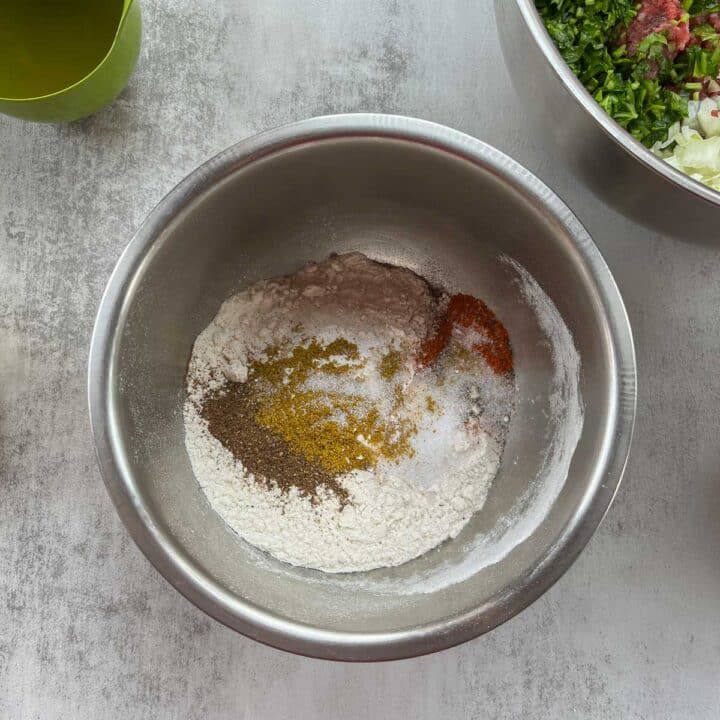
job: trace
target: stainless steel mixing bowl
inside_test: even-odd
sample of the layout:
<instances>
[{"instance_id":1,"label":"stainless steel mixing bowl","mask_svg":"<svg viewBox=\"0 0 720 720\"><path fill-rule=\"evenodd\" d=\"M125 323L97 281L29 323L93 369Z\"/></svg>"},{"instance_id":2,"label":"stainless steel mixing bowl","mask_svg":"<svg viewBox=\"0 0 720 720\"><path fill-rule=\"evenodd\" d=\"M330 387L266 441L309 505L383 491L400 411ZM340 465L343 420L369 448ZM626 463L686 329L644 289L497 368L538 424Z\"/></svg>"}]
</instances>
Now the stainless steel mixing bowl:
<instances>
[{"instance_id":1,"label":"stainless steel mixing bowl","mask_svg":"<svg viewBox=\"0 0 720 720\"><path fill-rule=\"evenodd\" d=\"M685 175L658 158L614 121L595 101L565 63L546 30L532 0L495 0L496 21L507 66L520 97L529 132L534 133L536 126L553 145L552 149L573 172L602 199L633 219L661 232L686 239L711 243L720 240L720 194Z\"/></svg>"},{"instance_id":2,"label":"stainless steel mixing bowl","mask_svg":"<svg viewBox=\"0 0 720 720\"><path fill-rule=\"evenodd\" d=\"M547 187L505 155L466 135L423 121L380 115L350 115L309 120L266 133L233 146L191 174L157 206L120 258L99 308L90 354L89 397L92 426L102 474L119 513L135 541L158 570L192 602L223 623L259 641L294 652L333 659L371 660L407 657L442 649L482 634L522 610L563 574L594 532L617 490L629 448L635 409L635 363L630 328L618 290L595 245L569 210ZM348 250L360 250L380 260L407 266L448 287L477 294L487 300L508 327L515 349L520 398L500 470L486 504L457 538L404 566L351 575L328 575L279 563L243 542L213 513L193 476L183 444L184 378L192 344L224 299L254 280L293 271L309 260ZM548 495L540 484L550 430L548 417L565 399L550 394L553 353L504 254L525 266L553 300L573 335L583 365L579 383L585 406L584 425L567 474L547 480L558 492Z\"/></svg>"}]
</instances>

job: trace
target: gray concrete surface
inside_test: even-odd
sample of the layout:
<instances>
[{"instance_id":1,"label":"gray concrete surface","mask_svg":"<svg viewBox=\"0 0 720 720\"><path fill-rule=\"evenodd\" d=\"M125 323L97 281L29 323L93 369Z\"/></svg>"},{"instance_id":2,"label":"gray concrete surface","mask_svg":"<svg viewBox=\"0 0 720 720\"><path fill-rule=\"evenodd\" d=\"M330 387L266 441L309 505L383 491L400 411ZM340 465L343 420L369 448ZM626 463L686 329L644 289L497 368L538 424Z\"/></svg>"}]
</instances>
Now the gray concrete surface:
<instances>
[{"instance_id":1,"label":"gray concrete surface","mask_svg":"<svg viewBox=\"0 0 720 720\"><path fill-rule=\"evenodd\" d=\"M201 718L294 719L473 718L711 719L720 717L720 423L718 416L720 357L720 249L653 236L603 207L574 182L535 139L501 61L489 0L243 0L144 0L145 43L138 71L119 101L92 119L66 126L36 126L0 118L0 718ZM384 665L350 666L298 658L250 642L210 620L167 585L133 546L116 516L96 469L86 413L85 366L93 318L104 284L123 247L153 204L192 168L230 143L269 126L322 113L364 110L398 112L440 121L493 143L536 171L568 201L592 232L623 290L636 336L640 375L640 398L636 440L626 478L608 518L570 572L532 608L484 638L434 656Z\"/></svg>"}]
</instances>

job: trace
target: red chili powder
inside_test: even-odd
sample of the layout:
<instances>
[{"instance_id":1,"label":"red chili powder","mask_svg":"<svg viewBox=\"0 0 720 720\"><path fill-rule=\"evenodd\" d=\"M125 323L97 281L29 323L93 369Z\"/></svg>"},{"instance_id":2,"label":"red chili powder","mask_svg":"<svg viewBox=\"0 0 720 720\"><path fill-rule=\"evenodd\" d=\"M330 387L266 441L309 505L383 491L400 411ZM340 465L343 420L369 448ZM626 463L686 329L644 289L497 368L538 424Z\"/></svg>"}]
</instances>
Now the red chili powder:
<instances>
[{"instance_id":1,"label":"red chili powder","mask_svg":"<svg viewBox=\"0 0 720 720\"><path fill-rule=\"evenodd\" d=\"M454 327L474 330L486 338L483 342L474 344L472 349L482 355L496 374L507 374L513 372L513 355L507 330L483 301L472 296L464 294L457 294L452 296L435 332L424 341L417 356L417 363L420 368L427 367L433 363L448 344Z\"/></svg>"}]
</instances>

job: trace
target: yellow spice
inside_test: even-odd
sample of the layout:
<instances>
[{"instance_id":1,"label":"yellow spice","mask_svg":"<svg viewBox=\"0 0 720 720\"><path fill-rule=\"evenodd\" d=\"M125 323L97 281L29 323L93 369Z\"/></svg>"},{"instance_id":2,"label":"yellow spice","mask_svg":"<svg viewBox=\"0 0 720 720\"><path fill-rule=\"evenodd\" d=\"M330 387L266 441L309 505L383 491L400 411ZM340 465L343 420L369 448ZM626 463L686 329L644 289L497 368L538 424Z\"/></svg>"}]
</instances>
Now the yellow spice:
<instances>
[{"instance_id":1,"label":"yellow spice","mask_svg":"<svg viewBox=\"0 0 720 720\"><path fill-rule=\"evenodd\" d=\"M397 374L401 366L403 358L402 353L395 350L391 350L381 360L379 367L380 374L383 379L389 381Z\"/></svg>"},{"instance_id":2,"label":"yellow spice","mask_svg":"<svg viewBox=\"0 0 720 720\"><path fill-rule=\"evenodd\" d=\"M278 347L266 352L268 360L251 365L252 378L265 382L259 398L256 422L279 433L292 449L334 474L371 469L382 457L391 460L414 453L409 439L417 431L414 423L406 418L383 419L376 405L357 395L305 389L301 386L313 372L344 373L363 365L356 345L342 338L325 345L313 338L307 345L299 345L283 355ZM395 411L402 403L402 387L395 386ZM352 364L340 363L329 358L344 356Z\"/></svg>"}]
</instances>

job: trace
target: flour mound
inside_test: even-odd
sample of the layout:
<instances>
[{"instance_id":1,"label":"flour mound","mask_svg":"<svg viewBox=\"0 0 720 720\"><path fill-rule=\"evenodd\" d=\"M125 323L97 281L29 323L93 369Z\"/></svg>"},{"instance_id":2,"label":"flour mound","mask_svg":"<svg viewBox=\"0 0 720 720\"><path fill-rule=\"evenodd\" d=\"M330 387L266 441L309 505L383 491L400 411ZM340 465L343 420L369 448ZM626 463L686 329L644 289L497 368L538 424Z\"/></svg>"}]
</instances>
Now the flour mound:
<instances>
[{"instance_id":1,"label":"flour mound","mask_svg":"<svg viewBox=\"0 0 720 720\"><path fill-rule=\"evenodd\" d=\"M330 492L313 499L292 488L289 493L255 479L210 432L201 412L203 399L229 382L247 382L250 362L263 357L268 348L312 336L327 344L340 337L357 344L364 361L362 372L345 381L332 378L320 382L339 383L332 391L361 393L380 406L389 402L388 384L381 378L380 361L390 348L412 357L435 324L439 299L424 280L408 270L376 263L357 252L309 264L294 275L259 282L226 301L211 324L201 333L194 346L188 374L188 398L184 410L186 446L196 478L214 510L240 537L285 562L333 573L362 571L405 563L457 535L483 503L499 467L504 437L473 420L480 390L496 413L506 418L511 409L516 388L512 379L496 377L488 367L481 375L453 370L440 380L430 370L418 373L407 363L397 375L407 409L418 418L411 456L397 461L381 460L373 470L356 470L337 477L350 498L344 505Z\"/></svg>"}]
</instances>

